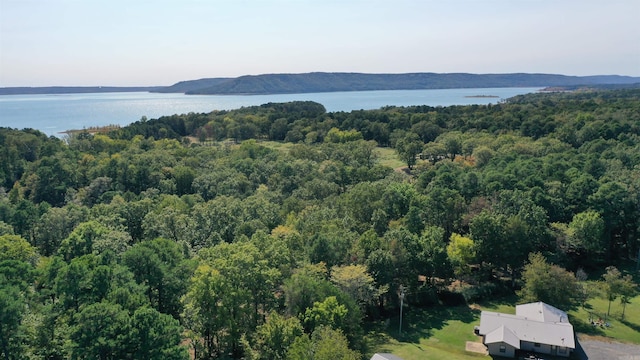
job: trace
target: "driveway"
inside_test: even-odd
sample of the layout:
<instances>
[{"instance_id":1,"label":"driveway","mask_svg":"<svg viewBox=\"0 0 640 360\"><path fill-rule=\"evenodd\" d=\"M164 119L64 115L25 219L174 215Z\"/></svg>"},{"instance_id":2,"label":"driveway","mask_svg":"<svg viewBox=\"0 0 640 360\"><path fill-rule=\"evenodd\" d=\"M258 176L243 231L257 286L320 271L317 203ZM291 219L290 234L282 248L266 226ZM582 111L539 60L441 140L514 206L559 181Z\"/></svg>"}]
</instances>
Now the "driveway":
<instances>
[{"instance_id":1,"label":"driveway","mask_svg":"<svg viewBox=\"0 0 640 360\"><path fill-rule=\"evenodd\" d=\"M575 352L580 360L640 360L640 345L627 344L616 342L603 341L590 338L583 338L578 340L577 348Z\"/></svg>"}]
</instances>

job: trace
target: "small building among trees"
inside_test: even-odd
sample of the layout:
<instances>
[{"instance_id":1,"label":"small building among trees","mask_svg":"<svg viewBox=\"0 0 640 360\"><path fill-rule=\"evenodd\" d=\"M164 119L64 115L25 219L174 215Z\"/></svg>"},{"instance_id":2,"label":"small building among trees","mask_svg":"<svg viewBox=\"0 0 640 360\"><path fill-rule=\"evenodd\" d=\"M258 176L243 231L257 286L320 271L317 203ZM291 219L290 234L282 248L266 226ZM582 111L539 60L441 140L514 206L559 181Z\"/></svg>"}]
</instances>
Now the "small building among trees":
<instances>
[{"instance_id":1,"label":"small building among trees","mask_svg":"<svg viewBox=\"0 0 640 360\"><path fill-rule=\"evenodd\" d=\"M575 348L575 340L573 327L569 322L565 312L543 302L516 305L516 315L485 311L481 313L480 325L477 330L479 335L483 336L483 342L487 347L490 355L509 357L516 357L516 350L533 352L558 356L568 357Z\"/></svg>"}]
</instances>

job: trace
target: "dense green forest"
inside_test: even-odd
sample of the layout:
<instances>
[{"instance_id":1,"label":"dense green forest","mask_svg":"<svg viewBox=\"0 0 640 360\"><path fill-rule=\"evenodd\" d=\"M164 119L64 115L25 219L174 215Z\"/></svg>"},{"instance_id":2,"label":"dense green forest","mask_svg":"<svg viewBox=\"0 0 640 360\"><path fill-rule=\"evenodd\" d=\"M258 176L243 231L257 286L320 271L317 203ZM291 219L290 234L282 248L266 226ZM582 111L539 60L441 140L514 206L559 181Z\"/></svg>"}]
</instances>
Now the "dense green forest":
<instances>
[{"instance_id":1,"label":"dense green forest","mask_svg":"<svg viewBox=\"0 0 640 360\"><path fill-rule=\"evenodd\" d=\"M322 105L311 102L273 103L230 111L175 115L146 120L103 134L79 133L60 140L33 130L0 129L0 354L6 359L210 359L360 359L368 351L363 340L367 323L395 316L401 287L409 304L425 307L468 303L517 293L524 300L541 300L567 308L585 301L574 276L598 278L604 271L621 286L611 287L611 296L631 297L636 289L633 280L609 266L628 268L637 258L640 246L640 89L623 90L523 95L496 105L388 107L376 110L327 113ZM393 148L405 166L393 168L380 161L384 148ZM563 288L554 289L539 280L547 276L562 280Z\"/></svg>"}]
</instances>

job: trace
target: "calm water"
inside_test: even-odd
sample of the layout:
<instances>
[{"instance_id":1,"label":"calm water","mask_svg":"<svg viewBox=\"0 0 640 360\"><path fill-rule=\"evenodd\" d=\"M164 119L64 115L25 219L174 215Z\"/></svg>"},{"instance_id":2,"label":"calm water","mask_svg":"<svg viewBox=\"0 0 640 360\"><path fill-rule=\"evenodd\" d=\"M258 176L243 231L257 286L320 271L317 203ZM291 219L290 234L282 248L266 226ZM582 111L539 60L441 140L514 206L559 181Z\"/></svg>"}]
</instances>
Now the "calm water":
<instances>
[{"instance_id":1,"label":"calm water","mask_svg":"<svg viewBox=\"0 0 640 360\"><path fill-rule=\"evenodd\" d=\"M270 102L285 102L299 100L310 100L323 104L328 112L376 109L389 105L398 106L420 105L441 106L496 103L501 100L517 95L534 92L540 88L486 88L480 89L409 90L345 92L265 95L203 95L165 94L137 92L133 93L107 93L44 95L8 95L0 96L0 127L23 128L35 128L47 134L59 136L61 131L116 124L124 126L138 120L143 116L152 119L165 115L180 114L192 112L209 112L213 110L230 110L246 106L259 105ZM465 97L475 95L493 95L499 98Z\"/></svg>"}]
</instances>

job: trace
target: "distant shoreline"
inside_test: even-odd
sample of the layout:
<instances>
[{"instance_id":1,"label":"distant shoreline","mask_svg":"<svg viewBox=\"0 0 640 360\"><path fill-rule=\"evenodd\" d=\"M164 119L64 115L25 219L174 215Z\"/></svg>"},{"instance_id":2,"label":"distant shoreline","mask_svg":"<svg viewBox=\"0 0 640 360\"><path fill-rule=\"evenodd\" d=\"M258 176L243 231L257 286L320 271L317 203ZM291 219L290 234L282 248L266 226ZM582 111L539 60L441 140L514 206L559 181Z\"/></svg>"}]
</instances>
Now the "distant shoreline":
<instances>
[{"instance_id":1,"label":"distant shoreline","mask_svg":"<svg viewBox=\"0 0 640 360\"><path fill-rule=\"evenodd\" d=\"M504 88L533 87L567 89L587 87L611 88L640 85L640 77L612 75L580 76L572 76L552 74L513 73L497 74L443 73L412 73L390 74L310 72L312 73L247 75L234 78L210 78L182 81L170 86L132 87L97 86L60 86L38 87L0 87L0 95L59 94L88 93L132 92L180 93L190 95L261 95L359 91L400 90L453 89L474 88Z\"/></svg>"},{"instance_id":2,"label":"distant shoreline","mask_svg":"<svg viewBox=\"0 0 640 360\"><path fill-rule=\"evenodd\" d=\"M75 135L85 133L92 134L103 133L107 133L111 131L117 130L121 128L121 126L116 124L111 125L99 126L93 126L88 128L78 129L70 129L63 131L58 132L58 134L69 135Z\"/></svg>"},{"instance_id":3,"label":"distant shoreline","mask_svg":"<svg viewBox=\"0 0 640 360\"><path fill-rule=\"evenodd\" d=\"M74 86L54 86L50 87L0 87L0 95L52 95L75 94L98 93L110 93L133 92L153 92L162 87L158 86L154 87L121 87L99 86L78 87Z\"/></svg>"},{"instance_id":4,"label":"distant shoreline","mask_svg":"<svg viewBox=\"0 0 640 360\"><path fill-rule=\"evenodd\" d=\"M495 95L468 95L464 97L467 98L499 98L499 96Z\"/></svg>"}]
</instances>

